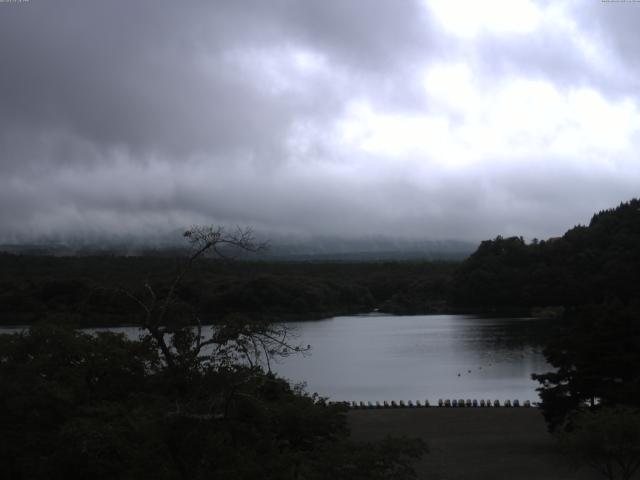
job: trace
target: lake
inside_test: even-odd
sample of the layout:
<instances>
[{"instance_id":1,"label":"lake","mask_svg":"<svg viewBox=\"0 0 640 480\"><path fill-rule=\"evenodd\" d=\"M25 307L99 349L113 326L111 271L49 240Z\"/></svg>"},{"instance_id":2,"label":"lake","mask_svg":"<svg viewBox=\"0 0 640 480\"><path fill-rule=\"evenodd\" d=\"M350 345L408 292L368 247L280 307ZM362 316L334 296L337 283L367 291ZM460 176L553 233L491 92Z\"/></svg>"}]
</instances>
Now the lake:
<instances>
[{"instance_id":1,"label":"lake","mask_svg":"<svg viewBox=\"0 0 640 480\"><path fill-rule=\"evenodd\" d=\"M496 318L467 315L443 315L397 316L376 314L337 317L317 321L288 323L297 334L296 343L312 346L310 354L293 356L273 362L272 369L295 383L306 382L307 390L335 400L364 401L404 400L437 402L439 398L501 400L512 399L538 401L537 384L530 377L532 373L541 373L551 370L535 340L540 338L540 332L548 331L548 321L528 318ZM138 338L139 330L133 327L119 327L108 330L124 332L131 338ZM19 328L1 328L0 332L16 332Z\"/></svg>"},{"instance_id":2,"label":"lake","mask_svg":"<svg viewBox=\"0 0 640 480\"><path fill-rule=\"evenodd\" d=\"M532 343L548 325L543 320L510 318L491 318L463 315L435 315L415 316L365 315L337 317L320 321L294 323L300 345L312 345L311 355L290 357L279 361L274 367L277 372L295 382L307 381L308 391L316 392L333 400L370 401L397 400L415 400L435 402L440 398L498 399L502 402L507 399L538 401L537 389L538 383L531 380L531 374L552 370L542 354L541 346Z\"/></svg>"}]
</instances>

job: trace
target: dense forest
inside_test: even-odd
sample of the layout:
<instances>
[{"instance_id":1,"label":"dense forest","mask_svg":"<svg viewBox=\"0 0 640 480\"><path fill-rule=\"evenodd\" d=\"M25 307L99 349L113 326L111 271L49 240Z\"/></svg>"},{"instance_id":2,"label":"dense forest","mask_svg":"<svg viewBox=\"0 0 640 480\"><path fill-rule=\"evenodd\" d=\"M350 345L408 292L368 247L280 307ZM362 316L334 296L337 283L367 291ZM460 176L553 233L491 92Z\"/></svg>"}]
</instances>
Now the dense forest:
<instances>
[{"instance_id":1,"label":"dense forest","mask_svg":"<svg viewBox=\"0 0 640 480\"><path fill-rule=\"evenodd\" d=\"M624 303L637 299L640 282L640 200L634 199L613 209L602 211L593 216L588 226L577 226L569 230L561 237L527 243L520 237L498 238L482 242L476 252L463 262L453 275L450 293L452 305L479 309L524 308L547 306L576 306L588 304L597 304L617 299Z\"/></svg>"},{"instance_id":2,"label":"dense forest","mask_svg":"<svg viewBox=\"0 0 640 480\"><path fill-rule=\"evenodd\" d=\"M177 292L181 299L196 309L205 322L218 321L231 314L241 314L253 318L277 320L306 320L340 314L369 312L375 309L391 313L422 313L442 311L445 305L451 275L457 264L452 262L307 262L225 261L217 259L203 259L196 264ZM162 290L171 282L184 259L159 257L51 257L2 254L0 258L0 322L4 324L28 324L44 316L61 318L83 325L135 324L138 307L122 294L122 289L141 291L147 282Z\"/></svg>"}]
</instances>

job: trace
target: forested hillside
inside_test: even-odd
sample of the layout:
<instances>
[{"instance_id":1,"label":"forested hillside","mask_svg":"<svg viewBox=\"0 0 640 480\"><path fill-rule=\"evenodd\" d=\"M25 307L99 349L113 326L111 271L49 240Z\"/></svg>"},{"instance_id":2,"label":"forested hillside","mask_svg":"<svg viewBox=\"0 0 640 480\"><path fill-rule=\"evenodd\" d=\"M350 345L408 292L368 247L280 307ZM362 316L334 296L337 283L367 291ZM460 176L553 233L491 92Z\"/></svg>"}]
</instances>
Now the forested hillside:
<instances>
[{"instance_id":1,"label":"forested hillside","mask_svg":"<svg viewBox=\"0 0 640 480\"><path fill-rule=\"evenodd\" d=\"M527 307L558 305L570 306L600 303L616 299L625 303L637 298L640 281L640 200L635 199L621 204L616 208L599 212L593 216L588 226L577 226L566 232L562 237L541 241L535 240L528 244L520 237L501 238L482 242L477 251L461 264L453 276L450 302L455 306L487 308L516 307Z\"/></svg>"}]
</instances>

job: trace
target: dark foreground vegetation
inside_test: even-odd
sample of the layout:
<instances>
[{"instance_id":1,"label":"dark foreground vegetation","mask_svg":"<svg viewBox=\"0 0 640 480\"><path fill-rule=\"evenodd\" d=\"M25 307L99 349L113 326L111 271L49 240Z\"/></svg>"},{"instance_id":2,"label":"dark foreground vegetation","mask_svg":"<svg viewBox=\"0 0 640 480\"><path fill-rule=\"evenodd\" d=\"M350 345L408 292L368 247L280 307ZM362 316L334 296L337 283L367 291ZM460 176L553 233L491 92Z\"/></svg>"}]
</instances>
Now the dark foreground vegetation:
<instances>
[{"instance_id":1,"label":"dark foreground vegetation","mask_svg":"<svg viewBox=\"0 0 640 480\"><path fill-rule=\"evenodd\" d=\"M0 478L17 480L28 479L290 479L412 479L412 461L425 451L422 441L388 438L374 443L350 441L343 407L325 405L318 397L309 395L259 368L240 365L226 351L199 361L187 360L188 349L184 349L179 364L169 367L150 337L140 342L127 340L121 335L103 333L93 336L64 327L41 325L22 335L0 335Z\"/></svg>"}]
</instances>

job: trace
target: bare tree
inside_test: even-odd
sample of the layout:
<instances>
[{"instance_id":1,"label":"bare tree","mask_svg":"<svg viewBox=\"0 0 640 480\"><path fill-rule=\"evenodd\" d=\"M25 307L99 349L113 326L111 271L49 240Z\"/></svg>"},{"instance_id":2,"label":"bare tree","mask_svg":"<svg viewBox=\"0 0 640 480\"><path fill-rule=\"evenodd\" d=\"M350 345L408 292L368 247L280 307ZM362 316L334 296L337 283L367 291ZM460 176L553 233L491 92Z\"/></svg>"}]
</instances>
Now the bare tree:
<instances>
[{"instance_id":1,"label":"bare tree","mask_svg":"<svg viewBox=\"0 0 640 480\"><path fill-rule=\"evenodd\" d=\"M249 252L256 253L266 249L266 243L257 242L251 228L237 228L229 233L223 227L195 226L183 233L190 246L189 254L166 290L161 292L145 281L143 294L135 294L129 290L122 289L123 293L140 307L142 314L141 327L160 351L167 367L221 364L245 361L253 367L264 358L267 369L271 370L271 358L275 356L287 356L293 353L306 351L310 348L293 345L291 334L287 326L261 322L251 322L237 318L224 324L211 327L210 336L203 335L203 325L197 312L176 308L182 303L177 294L181 283L191 270L198 259L208 256L233 260L238 254Z\"/></svg>"}]
</instances>

